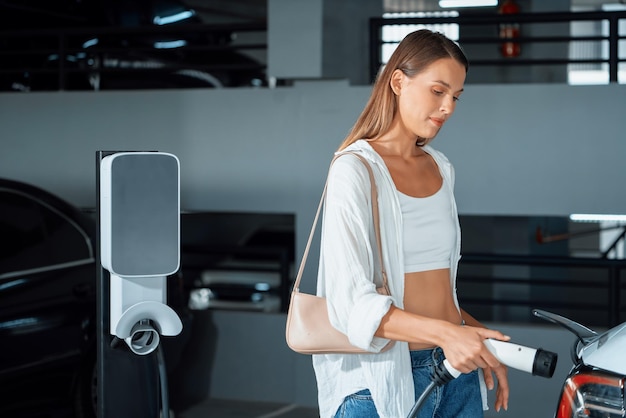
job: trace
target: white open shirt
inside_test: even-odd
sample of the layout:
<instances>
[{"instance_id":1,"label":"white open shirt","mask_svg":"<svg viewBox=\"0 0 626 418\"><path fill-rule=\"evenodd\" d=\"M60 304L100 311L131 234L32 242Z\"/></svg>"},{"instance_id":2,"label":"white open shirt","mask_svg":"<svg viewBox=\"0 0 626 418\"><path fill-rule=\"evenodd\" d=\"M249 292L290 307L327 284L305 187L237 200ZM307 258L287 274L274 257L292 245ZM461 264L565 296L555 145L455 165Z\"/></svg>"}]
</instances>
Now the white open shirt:
<instances>
[{"instance_id":1,"label":"white open shirt","mask_svg":"<svg viewBox=\"0 0 626 418\"><path fill-rule=\"evenodd\" d=\"M377 294L373 278L380 271L371 208L370 180L366 167L356 156L347 155L337 159L330 168L327 192L323 215L317 289L317 294L327 298L330 322L340 331L346 334L353 345L376 354L350 354L312 355L317 380L320 418L333 417L345 397L363 389L369 389L381 418L398 418L407 416L415 402L414 389L408 343L398 341L389 351L378 353L389 341L374 335L391 304L403 309L404 285L402 230L402 216L394 182L383 160L365 140L358 140L343 151L357 152L364 156L371 165L377 185L383 255L391 296ZM444 155L428 145L423 149L433 157L446 181L452 202L453 218L459 219L453 194L454 180L454 169ZM459 308L456 292L456 275L460 252L460 228L457 220L457 241L450 265L450 277L455 305ZM481 375L481 391L483 395L483 405L486 410L486 389Z\"/></svg>"}]
</instances>

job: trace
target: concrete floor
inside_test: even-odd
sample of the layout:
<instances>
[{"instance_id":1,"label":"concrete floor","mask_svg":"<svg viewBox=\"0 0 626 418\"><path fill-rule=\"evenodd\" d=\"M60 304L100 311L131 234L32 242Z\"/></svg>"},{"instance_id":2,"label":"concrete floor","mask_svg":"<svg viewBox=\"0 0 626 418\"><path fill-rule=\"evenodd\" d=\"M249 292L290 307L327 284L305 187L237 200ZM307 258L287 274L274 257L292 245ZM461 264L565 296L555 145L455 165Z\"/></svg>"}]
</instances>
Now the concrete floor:
<instances>
[{"instance_id":1,"label":"concrete floor","mask_svg":"<svg viewBox=\"0 0 626 418\"><path fill-rule=\"evenodd\" d=\"M303 407L292 404L256 402L231 400L209 399L191 407L171 418L319 418L319 414L316 408Z\"/></svg>"}]
</instances>

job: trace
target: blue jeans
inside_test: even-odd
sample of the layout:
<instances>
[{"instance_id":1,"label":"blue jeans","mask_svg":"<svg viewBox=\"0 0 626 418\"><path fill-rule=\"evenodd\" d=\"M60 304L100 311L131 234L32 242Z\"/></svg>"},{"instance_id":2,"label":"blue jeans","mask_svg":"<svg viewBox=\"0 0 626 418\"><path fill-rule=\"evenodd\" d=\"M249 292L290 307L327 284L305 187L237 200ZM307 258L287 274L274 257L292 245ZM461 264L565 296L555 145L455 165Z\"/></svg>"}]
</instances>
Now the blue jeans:
<instances>
[{"instance_id":1,"label":"blue jeans","mask_svg":"<svg viewBox=\"0 0 626 418\"><path fill-rule=\"evenodd\" d=\"M418 418L483 418L482 403L479 384L478 371L467 374L463 374L445 385L436 387L422 405L417 415ZM415 392L416 401L431 381L431 375L434 369L444 358L443 351L439 348L431 350L410 351ZM379 418L368 388L346 397L336 413L335 418Z\"/></svg>"}]
</instances>

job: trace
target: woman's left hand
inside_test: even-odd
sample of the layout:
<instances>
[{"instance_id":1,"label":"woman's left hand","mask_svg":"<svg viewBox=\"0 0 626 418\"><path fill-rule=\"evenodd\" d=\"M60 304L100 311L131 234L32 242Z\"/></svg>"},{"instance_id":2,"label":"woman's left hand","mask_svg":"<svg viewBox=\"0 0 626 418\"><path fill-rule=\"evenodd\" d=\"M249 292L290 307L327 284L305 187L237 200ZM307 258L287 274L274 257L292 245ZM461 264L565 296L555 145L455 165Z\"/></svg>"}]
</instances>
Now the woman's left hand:
<instances>
[{"instance_id":1,"label":"woman's left hand","mask_svg":"<svg viewBox=\"0 0 626 418\"><path fill-rule=\"evenodd\" d=\"M503 409L508 411L509 390L509 386L507 374L508 370L504 364L500 363L500 365L496 367L492 367L488 366L482 369L484 374L485 382L488 389L491 390L496 386L496 393L495 408L498 413L502 407ZM465 324L478 327L485 327L481 323L461 308L462 318ZM494 373L497 380L497 382L494 380Z\"/></svg>"},{"instance_id":2,"label":"woman's left hand","mask_svg":"<svg viewBox=\"0 0 626 418\"><path fill-rule=\"evenodd\" d=\"M509 391L509 387L507 373L508 372L507 367L503 364L501 364L496 368L487 367L483 369L486 386L490 390L492 390L496 384L494 380L494 373L497 380L495 410L499 412L501 408L508 410Z\"/></svg>"}]
</instances>

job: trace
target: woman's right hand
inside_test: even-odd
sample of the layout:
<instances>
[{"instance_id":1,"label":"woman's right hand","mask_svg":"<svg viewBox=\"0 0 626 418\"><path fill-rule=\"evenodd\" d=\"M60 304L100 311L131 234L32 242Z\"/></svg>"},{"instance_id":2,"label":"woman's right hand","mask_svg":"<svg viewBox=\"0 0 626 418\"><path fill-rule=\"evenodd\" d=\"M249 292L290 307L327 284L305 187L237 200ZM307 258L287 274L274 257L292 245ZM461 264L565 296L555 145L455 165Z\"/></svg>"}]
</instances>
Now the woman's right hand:
<instances>
[{"instance_id":1,"label":"woman's right hand","mask_svg":"<svg viewBox=\"0 0 626 418\"><path fill-rule=\"evenodd\" d=\"M449 329L444 331L442 337L442 341L439 345L443 350L446 357L451 366L462 373L468 373L479 368L484 368L488 367L494 369L500 366L500 362L486 346L483 341L488 338L504 341L510 341L509 337L498 331L480 327L451 325Z\"/></svg>"}]
</instances>

